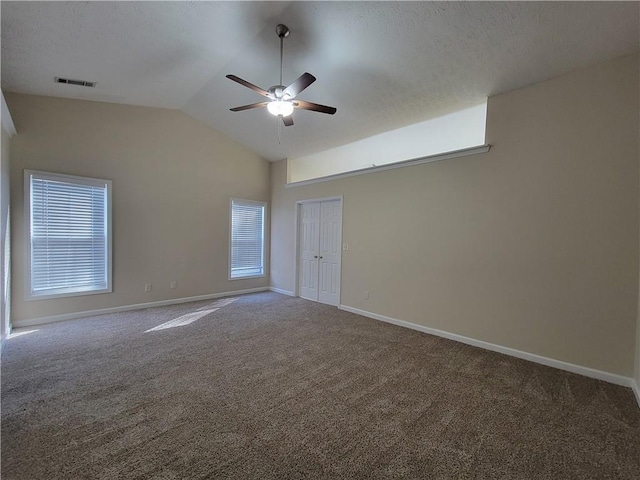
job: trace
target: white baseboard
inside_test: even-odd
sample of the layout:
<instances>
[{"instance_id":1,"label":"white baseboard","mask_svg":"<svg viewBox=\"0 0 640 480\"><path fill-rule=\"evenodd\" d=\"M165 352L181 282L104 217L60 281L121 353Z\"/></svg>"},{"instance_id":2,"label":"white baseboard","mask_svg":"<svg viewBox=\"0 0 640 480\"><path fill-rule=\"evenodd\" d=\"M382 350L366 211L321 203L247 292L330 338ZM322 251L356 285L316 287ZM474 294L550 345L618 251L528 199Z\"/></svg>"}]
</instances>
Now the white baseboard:
<instances>
[{"instance_id":1,"label":"white baseboard","mask_svg":"<svg viewBox=\"0 0 640 480\"><path fill-rule=\"evenodd\" d=\"M340 309L377 320L412 329L425 333L445 338L488 350L504 354L547 366L560 369L592 378L627 387L633 388L640 405L640 393L638 390L636 382L631 378L570 363L546 357L475 339L452 333L428 327L366 311L345 305L339 305Z\"/></svg>"},{"instance_id":2,"label":"white baseboard","mask_svg":"<svg viewBox=\"0 0 640 480\"><path fill-rule=\"evenodd\" d=\"M269 287L269 290L273 292L282 294L290 296L295 296L294 292L278 288L274 287Z\"/></svg>"},{"instance_id":3,"label":"white baseboard","mask_svg":"<svg viewBox=\"0 0 640 480\"><path fill-rule=\"evenodd\" d=\"M128 311L192 302L213 299L230 296L257 292L268 291L270 287L260 287L256 288L225 292L172 299L145 303L112 307L101 309L44 317L13 321L13 328L29 327L68 320L93 316Z\"/></svg>"},{"instance_id":4,"label":"white baseboard","mask_svg":"<svg viewBox=\"0 0 640 480\"><path fill-rule=\"evenodd\" d=\"M638 380L632 380L632 387L631 387L634 393L639 407L640 407L640 386L637 381Z\"/></svg>"}]
</instances>

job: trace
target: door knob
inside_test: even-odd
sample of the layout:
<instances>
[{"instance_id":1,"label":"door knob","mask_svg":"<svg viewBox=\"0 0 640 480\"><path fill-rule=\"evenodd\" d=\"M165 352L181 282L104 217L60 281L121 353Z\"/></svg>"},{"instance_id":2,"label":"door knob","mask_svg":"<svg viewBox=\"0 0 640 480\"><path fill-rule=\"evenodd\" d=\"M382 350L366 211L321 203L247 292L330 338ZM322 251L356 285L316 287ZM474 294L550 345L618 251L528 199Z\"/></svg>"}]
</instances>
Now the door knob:
<instances>
[{"instance_id":1,"label":"door knob","mask_svg":"<svg viewBox=\"0 0 640 480\"><path fill-rule=\"evenodd\" d=\"M313 255L315 256L313 257L317 259L319 257L317 255Z\"/></svg>"}]
</instances>

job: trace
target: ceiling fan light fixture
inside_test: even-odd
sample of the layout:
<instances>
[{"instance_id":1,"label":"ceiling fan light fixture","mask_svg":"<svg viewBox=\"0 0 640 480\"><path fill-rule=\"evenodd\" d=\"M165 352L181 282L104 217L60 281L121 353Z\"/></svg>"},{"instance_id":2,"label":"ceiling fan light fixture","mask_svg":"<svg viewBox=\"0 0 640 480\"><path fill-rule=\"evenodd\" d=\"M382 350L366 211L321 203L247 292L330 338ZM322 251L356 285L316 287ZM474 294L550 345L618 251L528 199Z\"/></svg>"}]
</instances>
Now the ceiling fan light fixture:
<instances>
[{"instance_id":1,"label":"ceiling fan light fixture","mask_svg":"<svg viewBox=\"0 0 640 480\"><path fill-rule=\"evenodd\" d=\"M275 100L267 104L267 108L270 113L275 116L279 116L286 117L292 114L294 107L293 103L289 101Z\"/></svg>"}]
</instances>

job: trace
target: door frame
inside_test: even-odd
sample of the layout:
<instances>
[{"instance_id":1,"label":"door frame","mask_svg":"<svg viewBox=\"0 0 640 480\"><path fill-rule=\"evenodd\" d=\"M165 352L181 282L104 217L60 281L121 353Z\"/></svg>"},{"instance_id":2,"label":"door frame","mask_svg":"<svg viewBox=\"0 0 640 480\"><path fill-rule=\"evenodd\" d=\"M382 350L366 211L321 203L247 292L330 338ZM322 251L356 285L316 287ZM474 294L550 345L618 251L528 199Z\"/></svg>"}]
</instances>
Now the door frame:
<instances>
[{"instance_id":1,"label":"door frame","mask_svg":"<svg viewBox=\"0 0 640 480\"><path fill-rule=\"evenodd\" d=\"M300 297L299 278L299 259L300 237L300 224L301 208L303 204L309 203L333 201L339 201L340 205L341 218L340 243L340 251L339 255L340 261L340 292L338 292L338 304L341 305L342 275L342 244L344 221L344 211L343 206L344 204L343 195L331 196L318 198L299 200L295 201L295 218L294 227L295 231L294 248L295 255L294 264L294 288L293 292L295 297Z\"/></svg>"}]
</instances>

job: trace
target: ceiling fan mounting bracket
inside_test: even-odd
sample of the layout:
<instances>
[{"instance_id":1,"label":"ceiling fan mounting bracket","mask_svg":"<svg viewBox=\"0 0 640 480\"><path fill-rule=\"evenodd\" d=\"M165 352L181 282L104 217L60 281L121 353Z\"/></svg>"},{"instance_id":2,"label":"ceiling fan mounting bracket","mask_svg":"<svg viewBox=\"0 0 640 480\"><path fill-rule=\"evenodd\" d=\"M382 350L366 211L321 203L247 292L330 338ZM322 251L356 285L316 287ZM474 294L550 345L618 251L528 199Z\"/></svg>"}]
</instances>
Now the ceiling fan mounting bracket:
<instances>
[{"instance_id":1,"label":"ceiling fan mounting bracket","mask_svg":"<svg viewBox=\"0 0 640 480\"><path fill-rule=\"evenodd\" d=\"M276 27L276 32L279 38L285 38L289 36L290 32L289 28L286 25L282 24L278 24Z\"/></svg>"}]
</instances>

